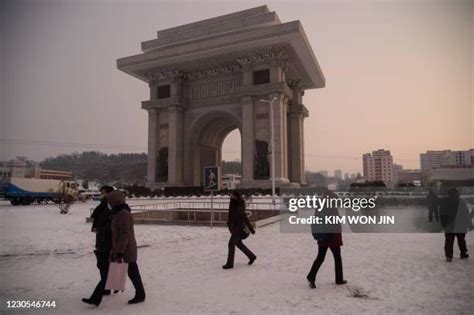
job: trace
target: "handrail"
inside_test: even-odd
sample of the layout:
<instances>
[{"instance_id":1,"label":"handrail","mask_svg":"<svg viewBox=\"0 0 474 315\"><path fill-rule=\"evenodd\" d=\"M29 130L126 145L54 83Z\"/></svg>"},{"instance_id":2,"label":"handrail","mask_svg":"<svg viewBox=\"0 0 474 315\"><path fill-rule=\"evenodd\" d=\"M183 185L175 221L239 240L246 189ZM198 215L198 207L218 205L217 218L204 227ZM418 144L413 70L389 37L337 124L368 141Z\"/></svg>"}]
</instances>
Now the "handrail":
<instances>
[{"instance_id":1,"label":"handrail","mask_svg":"<svg viewBox=\"0 0 474 315\"><path fill-rule=\"evenodd\" d=\"M211 209L211 201L201 201L183 201L167 202L150 204L134 205L129 207L134 211L143 211L166 210L177 210L181 209L185 210L198 209L202 209L205 211L210 211L204 209ZM246 204L246 210L274 210L281 209L281 206L285 203L279 202L274 204L271 202L250 202ZM228 210L228 201L224 202L213 202L213 210Z\"/></svg>"}]
</instances>

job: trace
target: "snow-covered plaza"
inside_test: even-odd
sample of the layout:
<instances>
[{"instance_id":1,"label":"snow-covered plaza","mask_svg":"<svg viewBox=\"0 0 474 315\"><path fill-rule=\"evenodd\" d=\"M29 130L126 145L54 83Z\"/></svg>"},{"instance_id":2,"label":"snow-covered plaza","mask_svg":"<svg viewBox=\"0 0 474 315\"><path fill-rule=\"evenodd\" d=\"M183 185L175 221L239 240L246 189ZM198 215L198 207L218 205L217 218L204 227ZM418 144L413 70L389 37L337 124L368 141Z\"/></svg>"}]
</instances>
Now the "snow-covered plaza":
<instances>
[{"instance_id":1,"label":"snow-covered plaza","mask_svg":"<svg viewBox=\"0 0 474 315\"><path fill-rule=\"evenodd\" d=\"M229 233L226 228L214 227L155 225L135 225L135 231L138 244L138 262L147 294L145 303L127 306L127 302L134 294L130 281L125 292L106 297L98 308L90 307L81 302L81 298L90 296L99 278L93 251L95 238L85 218L96 202L74 204L68 215L61 215L55 205L15 207L1 201L0 206L1 313L4 314L6 300L48 300L56 302L56 309L36 309L30 312L66 314L254 314L351 314L359 313L380 314L473 314L474 307L474 232L469 232L466 238L471 258L461 261L456 247L454 262L446 262L443 251L444 235L440 233L424 234L343 234L344 245L342 249L344 275L348 282L346 286L336 286L334 282L333 259L329 253L318 275L316 291L309 289L305 277L317 253L317 245L310 234L280 232L278 222L258 229L256 233L244 242L259 256L254 265L248 267L246 257L237 251L235 269L225 271L220 267L225 263ZM29 313L19 309L6 311L6 314ZM144 202L131 200L131 204Z\"/></svg>"}]
</instances>

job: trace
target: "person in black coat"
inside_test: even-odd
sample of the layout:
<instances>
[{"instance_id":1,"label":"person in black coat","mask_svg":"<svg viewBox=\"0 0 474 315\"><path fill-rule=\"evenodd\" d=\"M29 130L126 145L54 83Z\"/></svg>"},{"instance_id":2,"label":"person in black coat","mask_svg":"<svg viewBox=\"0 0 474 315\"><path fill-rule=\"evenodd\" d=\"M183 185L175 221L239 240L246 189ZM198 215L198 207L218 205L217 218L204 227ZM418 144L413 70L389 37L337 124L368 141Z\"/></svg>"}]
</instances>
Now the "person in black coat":
<instances>
[{"instance_id":1,"label":"person in black coat","mask_svg":"<svg viewBox=\"0 0 474 315\"><path fill-rule=\"evenodd\" d=\"M445 232L445 251L446 259L449 263L453 258L453 247L455 238L457 238L458 244L460 251L460 259L467 259L469 256L467 252L467 248L465 238L468 229L472 229L472 222L466 202L460 198L459 192L456 188L448 189L448 196L443 199L441 205L440 217L441 223Z\"/></svg>"},{"instance_id":2,"label":"person in black coat","mask_svg":"<svg viewBox=\"0 0 474 315\"><path fill-rule=\"evenodd\" d=\"M103 186L100 190L102 197L100 203L93 211L91 216L92 222L93 220L91 231L96 233L96 239L94 252L97 260L97 267L100 273L100 280L90 298L86 298L82 299L83 302L97 306L101 303L102 295L110 295L110 290L105 290L105 286L110 263L109 260L109 256L112 246L112 237L111 224L112 214L108 207L108 204L106 199L106 195L114 190L114 188L110 186Z\"/></svg>"},{"instance_id":3,"label":"person in black coat","mask_svg":"<svg viewBox=\"0 0 474 315\"><path fill-rule=\"evenodd\" d=\"M317 240L318 246L318 253L306 278L308 280L310 288L315 289L316 287L315 281L318 272L325 259L328 249L330 249L333 255L335 264L335 283L338 285L343 285L347 283L343 276L343 267L341 253L341 246L343 245L342 236L342 225L339 223L336 224L314 225L311 228L314 240ZM338 208L331 208L327 207L320 212L317 208L315 211L315 216L321 218L324 223L324 218L330 216L339 216ZM321 198L338 198L337 194L327 189L322 195Z\"/></svg>"},{"instance_id":4,"label":"person in black coat","mask_svg":"<svg viewBox=\"0 0 474 315\"><path fill-rule=\"evenodd\" d=\"M439 221L439 203L438 198L433 189L430 189L428 195L426 199L426 204L429 212L428 214L428 218L429 222L432 222L434 217L436 221Z\"/></svg>"},{"instance_id":5,"label":"person in black coat","mask_svg":"<svg viewBox=\"0 0 474 315\"><path fill-rule=\"evenodd\" d=\"M255 231L248 218L245 211L245 202L238 191L233 191L230 196L228 219L227 223L231 236L228 243L228 256L226 264L223 265L223 269L229 269L233 268L236 245L249 259L248 265L252 265L257 258L255 254L243 244L242 240L248 237L250 233L255 234Z\"/></svg>"}]
</instances>

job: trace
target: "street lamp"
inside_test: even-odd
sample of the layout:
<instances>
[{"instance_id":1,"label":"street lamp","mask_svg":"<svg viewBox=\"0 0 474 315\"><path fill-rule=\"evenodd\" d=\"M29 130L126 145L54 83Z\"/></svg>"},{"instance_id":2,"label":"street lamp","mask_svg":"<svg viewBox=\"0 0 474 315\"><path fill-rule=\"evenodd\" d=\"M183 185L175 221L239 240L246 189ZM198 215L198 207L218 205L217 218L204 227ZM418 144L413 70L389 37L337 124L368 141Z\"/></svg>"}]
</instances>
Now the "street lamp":
<instances>
[{"instance_id":1,"label":"street lamp","mask_svg":"<svg viewBox=\"0 0 474 315\"><path fill-rule=\"evenodd\" d=\"M271 175L272 195L272 202L275 206L275 165L274 144L274 121L273 108L274 102L278 100L278 99L279 98L275 97L270 101L265 99L261 99L260 101L269 103L270 110L271 136L270 142L271 152Z\"/></svg>"}]
</instances>

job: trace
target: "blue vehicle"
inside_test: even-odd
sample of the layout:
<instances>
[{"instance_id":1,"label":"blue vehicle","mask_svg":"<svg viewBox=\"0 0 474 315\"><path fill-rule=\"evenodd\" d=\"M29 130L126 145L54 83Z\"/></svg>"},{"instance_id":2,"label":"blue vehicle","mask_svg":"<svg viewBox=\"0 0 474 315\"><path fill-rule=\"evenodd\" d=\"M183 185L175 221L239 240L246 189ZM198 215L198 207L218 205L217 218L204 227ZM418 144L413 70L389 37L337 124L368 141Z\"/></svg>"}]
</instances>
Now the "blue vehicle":
<instances>
[{"instance_id":1,"label":"blue vehicle","mask_svg":"<svg viewBox=\"0 0 474 315\"><path fill-rule=\"evenodd\" d=\"M53 202L57 203L66 202L70 202L78 197L78 186L76 182L70 181L47 179L25 178L9 178L3 185L3 197L8 200L9 200L12 205L28 205L34 203L42 203Z\"/></svg>"}]
</instances>

